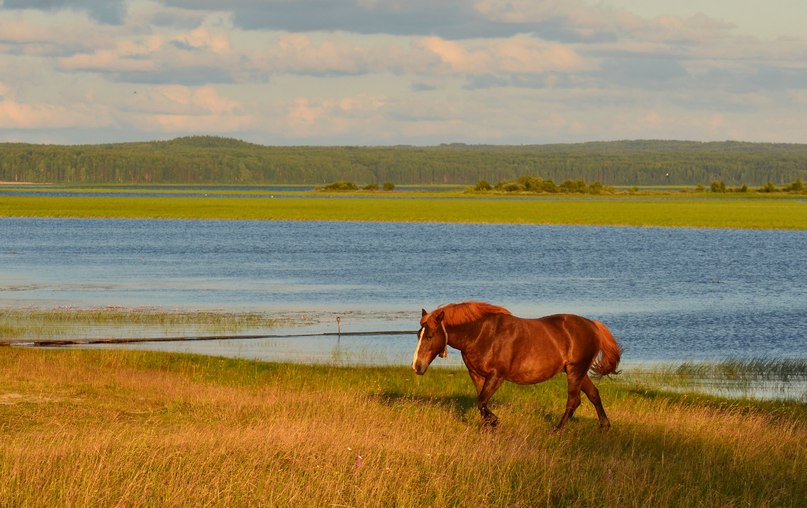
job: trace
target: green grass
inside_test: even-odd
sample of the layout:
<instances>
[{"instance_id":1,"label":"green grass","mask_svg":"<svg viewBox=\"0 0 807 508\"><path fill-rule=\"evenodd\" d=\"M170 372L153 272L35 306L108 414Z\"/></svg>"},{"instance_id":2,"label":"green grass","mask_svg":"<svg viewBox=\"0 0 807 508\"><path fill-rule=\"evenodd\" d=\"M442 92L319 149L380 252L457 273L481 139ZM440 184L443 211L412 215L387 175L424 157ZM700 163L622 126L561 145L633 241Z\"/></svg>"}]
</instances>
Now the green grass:
<instances>
[{"instance_id":1,"label":"green grass","mask_svg":"<svg viewBox=\"0 0 807 508\"><path fill-rule=\"evenodd\" d=\"M550 433L565 404L565 383L560 377L529 388L505 384L491 403L502 423L494 432L481 431L467 372L435 368L420 379L405 368L347 368L270 363L165 353L81 350L0 349L0 498L6 506L680 506L800 506L807 495L807 415L804 404L781 402L768 404L672 394L604 380L598 383L614 427L608 433L600 433L592 406L586 401L563 433Z\"/></svg>"},{"instance_id":2,"label":"green grass","mask_svg":"<svg viewBox=\"0 0 807 508\"><path fill-rule=\"evenodd\" d=\"M394 197L324 196L301 198L268 198L110 197L0 197L0 217L73 217L288 220L329 220L496 223L681 227L777 229L807 230L807 201L794 199L695 199L686 197L654 198L643 197L510 199L469 197L449 199L436 199L408 194Z\"/></svg>"}]
</instances>

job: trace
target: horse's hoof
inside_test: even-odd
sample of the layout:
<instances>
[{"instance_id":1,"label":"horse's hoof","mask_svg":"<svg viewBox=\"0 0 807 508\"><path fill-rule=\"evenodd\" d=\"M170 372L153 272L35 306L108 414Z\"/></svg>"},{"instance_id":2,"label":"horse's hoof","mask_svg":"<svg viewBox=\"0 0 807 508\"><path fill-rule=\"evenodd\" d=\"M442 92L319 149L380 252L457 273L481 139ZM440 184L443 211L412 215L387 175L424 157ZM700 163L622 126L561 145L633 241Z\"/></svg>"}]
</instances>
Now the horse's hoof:
<instances>
[{"instance_id":1,"label":"horse's hoof","mask_svg":"<svg viewBox=\"0 0 807 508\"><path fill-rule=\"evenodd\" d=\"M498 423L498 419L496 418L487 418L483 420L482 425L482 429L485 430L493 430L497 427Z\"/></svg>"}]
</instances>

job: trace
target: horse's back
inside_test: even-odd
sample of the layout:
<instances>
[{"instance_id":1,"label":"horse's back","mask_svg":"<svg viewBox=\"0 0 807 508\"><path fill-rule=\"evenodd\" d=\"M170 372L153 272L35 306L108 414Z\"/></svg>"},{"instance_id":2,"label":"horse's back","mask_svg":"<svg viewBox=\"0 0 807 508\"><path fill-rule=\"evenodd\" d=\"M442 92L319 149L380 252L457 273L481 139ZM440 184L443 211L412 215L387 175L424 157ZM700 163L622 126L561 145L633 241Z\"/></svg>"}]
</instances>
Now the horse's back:
<instances>
[{"instance_id":1,"label":"horse's back","mask_svg":"<svg viewBox=\"0 0 807 508\"><path fill-rule=\"evenodd\" d=\"M490 316L481 322L477 339L463 352L465 364L481 372L497 371L510 381L521 384L536 383L550 378L570 365L579 366L587 370L595 361L600 351L603 325L596 321L574 314L556 314L539 318L522 318L507 314Z\"/></svg>"},{"instance_id":2,"label":"horse's back","mask_svg":"<svg viewBox=\"0 0 807 508\"><path fill-rule=\"evenodd\" d=\"M547 316L528 320L535 323L537 327L542 328L552 336L553 340L563 340L570 341L575 338L592 337L596 337L599 332L599 328L597 322L579 315L573 314L554 314Z\"/></svg>"},{"instance_id":3,"label":"horse's back","mask_svg":"<svg viewBox=\"0 0 807 508\"><path fill-rule=\"evenodd\" d=\"M601 325L596 321L574 314L556 314L530 320L533 324L535 332L531 340L541 343L553 343L561 355L564 364L590 364L597 355L600 349Z\"/></svg>"},{"instance_id":4,"label":"horse's back","mask_svg":"<svg viewBox=\"0 0 807 508\"><path fill-rule=\"evenodd\" d=\"M580 335L592 336L587 343L596 344L596 326L591 320L570 314L557 314L540 318L521 318L510 315L497 316L495 320L495 340L499 363L509 366L507 377L511 381L524 384L535 383L549 378L562 371L567 364L577 362L576 356L580 353L593 357L596 352L590 353L590 347L583 348L578 344Z\"/></svg>"},{"instance_id":5,"label":"horse's back","mask_svg":"<svg viewBox=\"0 0 807 508\"><path fill-rule=\"evenodd\" d=\"M585 365L587 369L591 368L596 375L600 376L615 372L621 359L622 349L606 325L601 322L573 314L558 314L538 319L543 320L555 329L560 336L564 336L569 346L569 353L566 360L568 364Z\"/></svg>"}]
</instances>

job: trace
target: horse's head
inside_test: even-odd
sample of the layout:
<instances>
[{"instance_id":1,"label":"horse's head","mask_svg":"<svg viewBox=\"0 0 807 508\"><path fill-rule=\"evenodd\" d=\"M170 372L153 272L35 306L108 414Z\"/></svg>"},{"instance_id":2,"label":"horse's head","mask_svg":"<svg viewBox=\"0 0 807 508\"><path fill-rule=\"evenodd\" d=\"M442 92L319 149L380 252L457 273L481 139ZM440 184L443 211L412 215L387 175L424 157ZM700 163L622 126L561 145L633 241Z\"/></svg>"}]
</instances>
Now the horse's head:
<instances>
[{"instance_id":1,"label":"horse's head","mask_svg":"<svg viewBox=\"0 0 807 508\"><path fill-rule=\"evenodd\" d=\"M444 319L444 312L440 310L434 313L429 313L423 308L420 323L421 327L418 333L418 342L413 357L412 368L419 375L423 375L426 371L428 367L438 354L442 357L447 356L448 336L445 328Z\"/></svg>"}]
</instances>

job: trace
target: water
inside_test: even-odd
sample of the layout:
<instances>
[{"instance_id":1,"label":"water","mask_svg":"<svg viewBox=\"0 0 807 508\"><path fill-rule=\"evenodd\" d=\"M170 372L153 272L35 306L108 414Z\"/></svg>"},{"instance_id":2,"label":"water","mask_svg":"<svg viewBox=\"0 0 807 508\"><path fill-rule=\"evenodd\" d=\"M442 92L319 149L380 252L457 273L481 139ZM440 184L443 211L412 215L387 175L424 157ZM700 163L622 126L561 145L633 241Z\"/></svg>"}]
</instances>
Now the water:
<instances>
[{"instance_id":1,"label":"water","mask_svg":"<svg viewBox=\"0 0 807 508\"><path fill-rule=\"evenodd\" d=\"M732 358L807 358L807 264L804 260L807 232L738 230L342 222L60 219L0 218L0 307L120 306L269 312L306 311L343 316L343 330L416 329L421 309L461 300L480 299L509 307L516 315L535 317L558 312L577 313L606 322L625 349L625 362L699 361ZM408 364L414 344L413 337L380 337L295 339L131 346L224 354L254 358L329 362L348 356L360 362ZM335 331L335 325L317 322L304 329L312 331ZM460 364L456 352L447 363Z\"/></svg>"}]
</instances>

